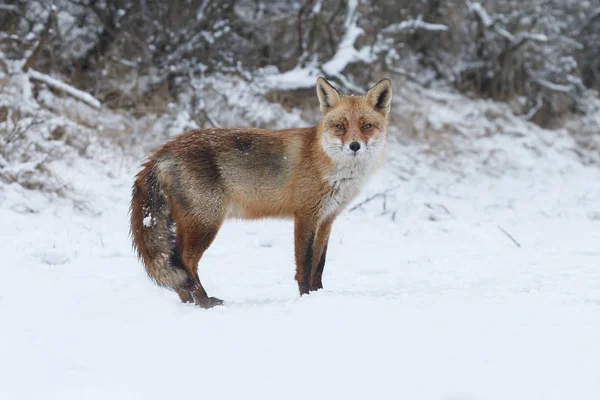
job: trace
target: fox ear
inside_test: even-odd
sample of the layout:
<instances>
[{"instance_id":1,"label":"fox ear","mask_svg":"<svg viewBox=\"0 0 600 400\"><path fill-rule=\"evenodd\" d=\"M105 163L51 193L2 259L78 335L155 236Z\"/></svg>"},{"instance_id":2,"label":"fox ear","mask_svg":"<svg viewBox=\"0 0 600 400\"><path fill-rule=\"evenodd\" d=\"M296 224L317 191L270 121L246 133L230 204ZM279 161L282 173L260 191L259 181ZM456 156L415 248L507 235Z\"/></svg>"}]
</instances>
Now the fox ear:
<instances>
[{"instance_id":1,"label":"fox ear","mask_svg":"<svg viewBox=\"0 0 600 400\"><path fill-rule=\"evenodd\" d=\"M319 77L317 81L317 93L319 100L321 113L325 114L333 108L337 106L341 100L341 98L337 90L328 82L323 78Z\"/></svg>"},{"instance_id":2,"label":"fox ear","mask_svg":"<svg viewBox=\"0 0 600 400\"><path fill-rule=\"evenodd\" d=\"M380 81L373 86L368 92L365 97L371 106L377 111L381 113L386 117L389 113L391 106L392 90L391 81L386 78Z\"/></svg>"}]
</instances>

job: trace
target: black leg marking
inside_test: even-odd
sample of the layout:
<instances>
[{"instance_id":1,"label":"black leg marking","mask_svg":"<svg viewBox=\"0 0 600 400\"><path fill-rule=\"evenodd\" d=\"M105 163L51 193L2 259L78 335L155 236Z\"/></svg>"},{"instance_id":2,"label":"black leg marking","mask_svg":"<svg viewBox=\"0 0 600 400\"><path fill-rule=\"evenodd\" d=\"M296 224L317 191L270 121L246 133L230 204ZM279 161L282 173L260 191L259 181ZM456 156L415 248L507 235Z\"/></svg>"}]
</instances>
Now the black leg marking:
<instances>
[{"instance_id":1,"label":"black leg marking","mask_svg":"<svg viewBox=\"0 0 600 400\"><path fill-rule=\"evenodd\" d=\"M311 272L312 272L312 265L314 249L314 233L310 236L303 260L303 287L300 288L302 295L309 292Z\"/></svg>"},{"instance_id":2,"label":"black leg marking","mask_svg":"<svg viewBox=\"0 0 600 400\"><path fill-rule=\"evenodd\" d=\"M326 244L323 250L321 257L317 266L315 285L314 290L322 289L323 288L322 281L322 277L324 269L326 258L327 248L327 244Z\"/></svg>"}]
</instances>

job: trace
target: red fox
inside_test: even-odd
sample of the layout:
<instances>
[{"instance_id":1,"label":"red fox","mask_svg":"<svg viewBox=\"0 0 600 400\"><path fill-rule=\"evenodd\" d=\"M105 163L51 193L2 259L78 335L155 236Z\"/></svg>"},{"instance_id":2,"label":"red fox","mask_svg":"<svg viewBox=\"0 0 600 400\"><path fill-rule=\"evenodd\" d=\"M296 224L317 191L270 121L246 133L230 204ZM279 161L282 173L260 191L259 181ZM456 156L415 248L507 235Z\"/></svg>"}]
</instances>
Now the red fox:
<instances>
[{"instance_id":1,"label":"red fox","mask_svg":"<svg viewBox=\"0 0 600 400\"><path fill-rule=\"evenodd\" d=\"M224 220L228 218L254 219L272 217L289 217L294 219L296 278L301 295L321 289L328 241L333 221L358 193L368 178L382 164L387 138L387 118L391 107L392 87L389 79L380 80L363 96L343 96L321 76L316 87L322 115L320 123L315 127L283 130L243 129L202 129L185 132L163 145L143 164L143 168L135 177L131 205L131 232L134 246L149 276L156 284L176 291L182 302L189 302L207 308L222 304L223 300L208 296L198 276L198 262L215 238Z\"/></svg>"}]
</instances>

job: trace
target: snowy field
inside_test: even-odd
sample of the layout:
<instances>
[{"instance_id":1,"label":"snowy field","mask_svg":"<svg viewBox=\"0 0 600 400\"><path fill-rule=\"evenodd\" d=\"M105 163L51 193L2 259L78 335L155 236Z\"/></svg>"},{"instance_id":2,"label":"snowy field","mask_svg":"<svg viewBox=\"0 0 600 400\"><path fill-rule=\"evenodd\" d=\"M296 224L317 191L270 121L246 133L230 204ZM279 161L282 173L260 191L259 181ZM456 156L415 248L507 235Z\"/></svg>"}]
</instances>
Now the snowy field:
<instances>
[{"instance_id":1,"label":"snowy field","mask_svg":"<svg viewBox=\"0 0 600 400\"><path fill-rule=\"evenodd\" d=\"M85 207L75 211L67 201L52 201L6 184L0 192L0 254L2 260L0 286L0 399L163 399L176 397L222 399L487 399L599 399L600 390L600 171L582 166L573 158L548 149L532 166L497 178L478 172L476 166L463 165L461 178L454 172L413 164L411 177L398 180L393 173L410 158L395 157L354 204L401 184L384 198L380 196L341 217L334 227L324 278L325 290L300 298L294 280L292 224L286 221L228 222L201 262L200 275L210 295L225 299L226 305L208 311L180 303L176 295L152 285L132 252L128 235L128 205L133 168L76 161L61 173L85 197ZM504 145L521 159L521 145L514 140ZM409 154L413 149L393 145L390 154Z\"/></svg>"},{"instance_id":2,"label":"snowy field","mask_svg":"<svg viewBox=\"0 0 600 400\"><path fill-rule=\"evenodd\" d=\"M374 1L194 1L152 6L155 2L117 1L28 0L0 2L0 266L0 400L164 400L168 399L353 400L600 400L600 107L598 69L600 11L597 1L396 2L393 13ZM199 275L209 295L224 299L225 305L208 310L180 302L177 295L151 283L131 247L128 211L133 178L148 151L185 129L207 126L285 128L312 125L318 109L316 96L309 101L318 74L357 94L385 70L394 83L390 129L392 139L385 167L334 224L323 278L325 289L300 298L294 276L292 221L228 221L200 262Z\"/></svg>"},{"instance_id":3,"label":"snowy field","mask_svg":"<svg viewBox=\"0 0 600 400\"><path fill-rule=\"evenodd\" d=\"M580 163L574 141L565 131L547 131L512 116L504 106L435 91L416 93L395 90L398 120L394 121L394 132L418 131L417 137L392 142L386 166L334 225L324 277L324 290L299 298L294 278L292 223L288 221L227 222L201 261L199 272L209 294L226 300L225 306L207 310L181 303L175 294L152 285L130 247L128 213L131 183L142 156L152 144L139 135L141 150L124 157L94 139L93 112L88 110L75 116L92 115L83 128L43 110L47 123L30 132L32 142L64 152L42 164L65 190L62 198L24 189L16 184L0 184L0 399L165 399L178 397L220 399L300 399L597 400L600 393L600 169ZM283 118L274 105L251 124L297 124L297 113ZM37 173L34 154L0 171L10 177ZM65 140L47 141L48 130L62 124L69 129ZM238 97L237 107L262 107L251 98ZM41 97L60 111L60 102L46 93ZM111 123L103 114L96 117L108 129ZM29 100L32 115L40 107Z\"/></svg>"}]
</instances>

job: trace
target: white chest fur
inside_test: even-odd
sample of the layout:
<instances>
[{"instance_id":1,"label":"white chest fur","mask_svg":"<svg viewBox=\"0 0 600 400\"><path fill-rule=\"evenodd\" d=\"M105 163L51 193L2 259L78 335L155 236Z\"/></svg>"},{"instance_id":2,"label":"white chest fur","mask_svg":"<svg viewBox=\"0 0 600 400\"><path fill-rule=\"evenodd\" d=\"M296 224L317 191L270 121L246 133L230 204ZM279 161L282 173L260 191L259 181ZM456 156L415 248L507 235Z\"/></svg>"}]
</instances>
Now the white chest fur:
<instances>
[{"instance_id":1,"label":"white chest fur","mask_svg":"<svg viewBox=\"0 0 600 400\"><path fill-rule=\"evenodd\" d=\"M336 166L325 178L330 187L323 200L321 209L322 218L325 219L335 214L339 214L359 193L370 173L368 166L363 162L357 160L344 165Z\"/></svg>"}]
</instances>

